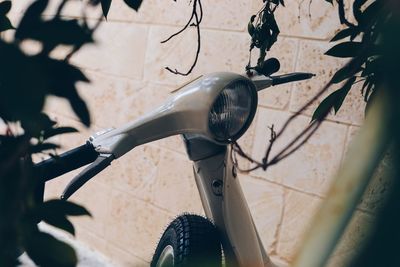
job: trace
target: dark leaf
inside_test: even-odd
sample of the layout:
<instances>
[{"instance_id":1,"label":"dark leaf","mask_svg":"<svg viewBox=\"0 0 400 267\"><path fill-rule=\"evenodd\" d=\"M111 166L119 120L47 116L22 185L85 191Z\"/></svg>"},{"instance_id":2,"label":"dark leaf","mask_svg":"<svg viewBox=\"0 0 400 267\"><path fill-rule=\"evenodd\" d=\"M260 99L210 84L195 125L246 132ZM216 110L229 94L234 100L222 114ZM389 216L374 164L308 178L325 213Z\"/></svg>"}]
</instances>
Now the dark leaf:
<instances>
[{"instance_id":1,"label":"dark leaf","mask_svg":"<svg viewBox=\"0 0 400 267\"><path fill-rule=\"evenodd\" d=\"M346 81L346 82L340 90L339 88L340 94L338 94L338 98L334 105L335 114L337 113L342 105L344 100L352 86L356 79L356 77L353 77Z\"/></svg>"},{"instance_id":2,"label":"dark leaf","mask_svg":"<svg viewBox=\"0 0 400 267\"><path fill-rule=\"evenodd\" d=\"M124 0L125 3L130 7L137 11L138 11L138 10L142 3L142 0Z\"/></svg>"},{"instance_id":3,"label":"dark leaf","mask_svg":"<svg viewBox=\"0 0 400 267\"><path fill-rule=\"evenodd\" d=\"M355 58L352 60L343 67L337 71L334 75L331 80L332 83L337 83L341 82L346 79L351 77L362 70L361 65L363 64L363 60L358 58Z\"/></svg>"},{"instance_id":4,"label":"dark leaf","mask_svg":"<svg viewBox=\"0 0 400 267\"><path fill-rule=\"evenodd\" d=\"M3 16L7 14L11 9L12 5L11 1L4 1L0 3L0 16Z\"/></svg>"},{"instance_id":5,"label":"dark leaf","mask_svg":"<svg viewBox=\"0 0 400 267\"><path fill-rule=\"evenodd\" d=\"M39 22L35 28L31 28L29 32L27 30L25 33L24 38L28 38L36 40L42 42L48 46L56 46L61 44L66 45L74 45L88 43L94 42L93 41L91 34L85 27L79 24L77 20L63 20L56 18L49 21L43 21Z\"/></svg>"},{"instance_id":6,"label":"dark leaf","mask_svg":"<svg viewBox=\"0 0 400 267\"><path fill-rule=\"evenodd\" d=\"M47 115L43 113L40 113L36 115L32 115L29 119L22 119L21 122L22 127L31 135L34 137L39 137L42 131L44 131L48 129L50 129L54 126L56 122L50 119Z\"/></svg>"},{"instance_id":7,"label":"dark leaf","mask_svg":"<svg viewBox=\"0 0 400 267\"><path fill-rule=\"evenodd\" d=\"M284 0L279 0L280 4L283 6L285 6Z\"/></svg>"},{"instance_id":8,"label":"dark leaf","mask_svg":"<svg viewBox=\"0 0 400 267\"><path fill-rule=\"evenodd\" d=\"M317 120L323 120L325 117L332 109L333 108L336 114L340 108L344 100L348 93L356 78L354 77L353 77L346 81L346 82L343 87L335 91L325 98L320 104L314 112L312 117L312 121Z\"/></svg>"},{"instance_id":9,"label":"dark leaf","mask_svg":"<svg viewBox=\"0 0 400 267\"><path fill-rule=\"evenodd\" d=\"M56 212L56 213L51 214L47 214L47 216L43 218L42 217L43 221L53 226L61 229L73 235L75 235L75 229L71 222L64 216Z\"/></svg>"},{"instance_id":10,"label":"dark leaf","mask_svg":"<svg viewBox=\"0 0 400 267\"><path fill-rule=\"evenodd\" d=\"M0 90L3 94L0 98L0 117L9 121L23 120L32 122L41 111L43 107L46 93L46 76L42 71L42 66L35 61L29 56L25 55L18 46L6 43L0 40L0 57L2 61L0 65ZM23 78L20 77L23 73Z\"/></svg>"},{"instance_id":11,"label":"dark leaf","mask_svg":"<svg viewBox=\"0 0 400 267\"><path fill-rule=\"evenodd\" d=\"M333 0L324 0L327 2L333 5Z\"/></svg>"},{"instance_id":12,"label":"dark leaf","mask_svg":"<svg viewBox=\"0 0 400 267\"><path fill-rule=\"evenodd\" d=\"M353 35L353 34L357 34L360 32L355 28L347 28L338 32L330 41L331 42L337 41Z\"/></svg>"},{"instance_id":13,"label":"dark leaf","mask_svg":"<svg viewBox=\"0 0 400 267\"><path fill-rule=\"evenodd\" d=\"M373 24L373 22L377 20L378 16L379 16L380 10L382 7L382 2L380 1L373 1L361 14L359 17L359 23L361 27L367 27L368 24Z\"/></svg>"},{"instance_id":14,"label":"dark leaf","mask_svg":"<svg viewBox=\"0 0 400 267\"><path fill-rule=\"evenodd\" d=\"M67 267L71 267L76 266L77 262L77 257L73 248L69 245L55 238L49 234L42 232L35 231L32 235L29 235L25 245L26 251L31 259L38 265L46 267L50 266Z\"/></svg>"},{"instance_id":15,"label":"dark leaf","mask_svg":"<svg viewBox=\"0 0 400 267\"><path fill-rule=\"evenodd\" d=\"M78 216L87 215L91 216L91 214L83 207L79 205L72 202L62 200L54 199L55 200L50 200L45 202L40 206L37 208L36 213L41 214L42 214L43 217L47 217L46 214L50 214L56 212L60 214L72 216Z\"/></svg>"},{"instance_id":16,"label":"dark leaf","mask_svg":"<svg viewBox=\"0 0 400 267\"><path fill-rule=\"evenodd\" d=\"M58 127L56 128L52 128L48 130L44 131L43 136L43 138L44 140L54 136L57 135L61 134L70 133L78 132L78 130L72 127Z\"/></svg>"},{"instance_id":17,"label":"dark leaf","mask_svg":"<svg viewBox=\"0 0 400 267\"><path fill-rule=\"evenodd\" d=\"M103 14L106 19L111 5L112 0L101 0L101 5Z\"/></svg>"},{"instance_id":18,"label":"dark leaf","mask_svg":"<svg viewBox=\"0 0 400 267\"><path fill-rule=\"evenodd\" d=\"M77 93L76 96L73 98L69 98L69 101L72 108L76 114L80 119L83 124L87 126L90 126L91 123L90 114L86 104L79 96Z\"/></svg>"},{"instance_id":19,"label":"dark leaf","mask_svg":"<svg viewBox=\"0 0 400 267\"><path fill-rule=\"evenodd\" d=\"M37 153L48 150L53 150L59 148L60 146L56 144L50 143L41 143L36 145L35 145L30 148L30 153L35 154L33 153Z\"/></svg>"},{"instance_id":20,"label":"dark leaf","mask_svg":"<svg viewBox=\"0 0 400 267\"><path fill-rule=\"evenodd\" d=\"M358 55L363 45L362 43L358 42L343 42L333 47L326 52L324 53L327 55L335 57L339 57L343 58L348 57L354 57Z\"/></svg>"},{"instance_id":21,"label":"dark leaf","mask_svg":"<svg viewBox=\"0 0 400 267\"><path fill-rule=\"evenodd\" d=\"M339 92L337 92L340 90L333 92L322 101L314 112L312 116L312 121L319 120L317 121L322 121L329 112L330 112L334 105L337 100Z\"/></svg>"},{"instance_id":22,"label":"dark leaf","mask_svg":"<svg viewBox=\"0 0 400 267\"><path fill-rule=\"evenodd\" d=\"M4 16L2 18L0 15L0 32L7 31L5 30L15 29L14 26L13 26L8 18Z\"/></svg>"},{"instance_id":23,"label":"dark leaf","mask_svg":"<svg viewBox=\"0 0 400 267\"><path fill-rule=\"evenodd\" d=\"M71 65L67 62L46 58L37 57L38 60L43 62L42 64L46 69L46 71L49 75L48 79L49 89L51 93L57 96L66 98L70 103L71 107L83 123L88 126L90 125L90 116L89 111L85 103L78 94L75 85L76 81L82 81L87 82L89 81L83 73L77 68Z\"/></svg>"},{"instance_id":24,"label":"dark leaf","mask_svg":"<svg viewBox=\"0 0 400 267\"><path fill-rule=\"evenodd\" d=\"M21 40L26 38L33 32L40 22L41 20L41 15L46 8L48 4L48 0L37 0L31 4L25 12L18 26L15 36L17 39L21 39Z\"/></svg>"},{"instance_id":25,"label":"dark leaf","mask_svg":"<svg viewBox=\"0 0 400 267\"><path fill-rule=\"evenodd\" d=\"M361 7L365 4L367 0L354 0L353 5L353 14L355 18L358 22L360 22L361 12Z\"/></svg>"}]
</instances>

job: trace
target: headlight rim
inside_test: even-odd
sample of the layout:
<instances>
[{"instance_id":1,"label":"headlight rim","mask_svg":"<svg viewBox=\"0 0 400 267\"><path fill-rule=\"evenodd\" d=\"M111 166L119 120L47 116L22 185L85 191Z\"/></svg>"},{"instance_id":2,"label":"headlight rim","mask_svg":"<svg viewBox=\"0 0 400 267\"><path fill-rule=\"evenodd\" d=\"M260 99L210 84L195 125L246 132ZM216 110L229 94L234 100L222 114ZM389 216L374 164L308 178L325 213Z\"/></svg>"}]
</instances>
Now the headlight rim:
<instances>
[{"instance_id":1,"label":"headlight rim","mask_svg":"<svg viewBox=\"0 0 400 267\"><path fill-rule=\"evenodd\" d=\"M233 142L237 140L247 131L253 120L255 116L257 108L258 102L258 96L256 88L254 84L250 80L245 78L246 77L242 77L233 80L226 84L219 92L215 97L209 110L208 115L208 130L213 137L214 141L219 143L228 144ZM230 86L231 86L238 82L244 82L249 93L251 103L250 107L250 111L245 122L239 131L235 134L226 139L222 139L218 138L212 130L210 126L209 120L212 108L213 108L218 98L223 91Z\"/></svg>"}]
</instances>

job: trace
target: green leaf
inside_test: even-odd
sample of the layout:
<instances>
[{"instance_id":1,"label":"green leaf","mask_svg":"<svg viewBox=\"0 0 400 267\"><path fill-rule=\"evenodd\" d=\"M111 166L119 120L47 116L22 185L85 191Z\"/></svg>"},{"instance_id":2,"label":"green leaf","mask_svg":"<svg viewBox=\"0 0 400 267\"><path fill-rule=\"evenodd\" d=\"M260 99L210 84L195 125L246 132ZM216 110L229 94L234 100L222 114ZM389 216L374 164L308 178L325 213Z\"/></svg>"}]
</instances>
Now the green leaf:
<instances>
[{"instance_id":1,"label":"green leaf","mask_svg":"<svg viewBox=\"0 0 400 267\"><path fill-rule=\"evenodd\" d=\"M101 0L101 5L103 14L106 19L107 19L107 17L111 4L112 0Z\"/></svg>"},{"instance_id":2,"label":"green leaf","mask_svg":"<svg viewBox=\"0 0 400 267\"><path fill-rule=\"evenodd\" d=\"M25 247L26 251L29 256L37 265L45 267L55 266L62 267L71 267L76 266L77 262L77 257L75 252L73 248L69 245L55 238L47 233L35 231L31 235L27 236Z\"/></svg>"},{"instance_id":3,"label":"green leaf","mask_svg":"<svg viewBox=\"0 0 400 267\"><path fill-rule=\"evenodd\" d=\"M25 12L18 26L17 30L15 34L15 38L20 39L24 39L28 37L31 32L35 31L36 27L40 23L41 15L44 11L46 8L48 4L48 0L39 0L32 3Z\"/></svg>"},{"instance_id":4,"label":"green leaf","mask_svg":"<svg viewBox=\"0 0 400 267\"><path fill-rule=\"evenodd\" d=\"M11 1L4 1L0 3L0 16L6 15L11 9L12 5Z\"/></svg>"},{"instance_id":5,"label":"green leaf","mask_svg":"<svg viewBox=\"0 0 400 267\"><path fill-rule=\"evenodd\" d=\"M43 136L43 138L44 140L54 136L56 135L68 133L74 133L79 131L75 128L71 127L58 127L56 128L52 128L48 130L44 131Z\"/></svg>"},{"instance_id":6,"label":"green leaf","mask_svg":"<svg viewBox=\"0 0 400 267\"><path fill-rule=\"evenodd\" d=\"M39 137L42 131L44 131L51 128L55 125L56 122L52 120L44 113L40 113L38 114L32 114L32 116L28 119L22 119L21 121L21 125L24 129L27 132L31 135L35 137Z\"/></svg>"},{"instance_id":7,"label":"green leaf","mask_svg":"<svg viewBox=\"0 0 400 267\"><path fill-rule=\"evenodd\" d=\"M326 52L324 53L327 55L335 57L339 57L343 58L350 57L354 57L358 55L363 45L362 43L358 42L343 42L333 47Z\"/></svg>"},{"instance_id":8,"label":"green leaf","mask_svg":"<svg viewBox=\"0 0 400 267\"><path fill-rule=\"evenodd\" d=\"M90 127L91 121L89 110L86 104L80 97L77 93L76 94L73 98L69 98L69 102L73 110L80 119L83 124Z\"/></svg>"},{"instance_id":9,"label":"green leaf","mask_svg":"<svg viewBox=\"0 0 400 267\"><path fill-rule=\"evenodd\" d=\"M0 32L7 31L5 30L15 29L15 27L13 26L8 18L4 16L5 17L0 17Z\"/></svg>"},{"instance_id":10,"label":"green leaf","mask_svg":"<svg viewBox=\"0 0 400 267\"><path fill-rule=\"evenodd\" d=\"M75 235L75 229L71 222L64 216L60 214L56 213L52 214L47 214L47 216L41 220L53 226L63 230L70 233L70 234Z\"/></svg>"},{"instance_id":11,"label":"green leaf","mask_svg":"<svg viewBox=\"0 0 400 267\"><path fill-rule=\"evenodd\" d=\"M72 216L79 216L86 215L91 216L91 215L87 209L79 205L69 201L60 200L58 199L53 199L55 200L50 200L45 202L40 206L37 208L36 212L46 218L46 214L56 212L60 214Z\"/></svg>"},{"instance_id":12,"label":"green leaf","mask_svg":"<svg viewBox=\"0 0 400 267\"><path fill-rule=\"evenodd\" d=\"M124 0L125 3L130 7L137 11L138 11L138 10L142 3L142 0Z\"/></svg>"},{"instance_id":13,"label":"green leaf","mask_svg":"<svg viewBox=\"0 0 400 267\"><path fill-rule=\"evenodd\" d=\"M361 66L363 63L363 61L358 59L359 58L355 58L352 60L347 64L336 72L333 76L331 80L332 83L339 83L346 79L351 77L362 70Z\"/></svg>"},{"instance_id":14,"label":"green leaf","mask_svg":"<svg viewBox=\"0 0 400 267\"><path fill-rule=\"evenodd\" d=\"M351 36L356 33L360 33L359 32L356 28L347 28L338 32L330 41L331 42L337 41L345 38Z\"/></svg>"},{"instance_id":15,"label":"green leaf","mask_svg":"<svg viewBox=\"0 0 400 267\"><path fill-rule=\"evenodd\" d=\"M364 27L369 24L373 24L370 22L376 21L379 15L381 9L383 5L382 5L381 1L373 1L361 14L359 17L359 22L360 26Z\"/></svg>"},{"instance_id":16,"label":"green leaf","mask_svg":"<svg viewBox=\"0 0 400 267\"><path fill-rule=\"evenodd\" d=\"M35 145L31 147L29 151L33 154L48 150L53 150L59 148L60 146L56 144L50 143L41 143L36 145Z\"/></svg>"},{"instance_id":17,"label":"green leaf","mask_svg":"<svg viewBox=\"0 0 400 267\"><path fill-rule=\"evenodd\" d=\"M356 78L357 77L353 77L349 79L348 79L342 88L339 89L335 91L325 98L320 104L314 112L312 117L312 121L317 120L322 121L325 117L331 110L333 108L336 114L339 110L344 100L352 86Z\"/></svg>"}]
</instances>

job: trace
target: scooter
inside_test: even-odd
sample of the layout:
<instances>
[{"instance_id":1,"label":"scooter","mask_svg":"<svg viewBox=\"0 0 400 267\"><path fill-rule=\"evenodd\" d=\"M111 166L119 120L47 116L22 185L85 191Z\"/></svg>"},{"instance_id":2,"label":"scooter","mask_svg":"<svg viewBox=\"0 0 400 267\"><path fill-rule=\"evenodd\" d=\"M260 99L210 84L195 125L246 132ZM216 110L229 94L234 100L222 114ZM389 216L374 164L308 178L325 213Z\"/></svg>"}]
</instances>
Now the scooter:
<instances>
[{"instance_id":1,"label":"scooter","mask_svg":"<svg viewBox=\"0 0 400 267\"><path fill-rule=\"evenodd\" d=\"M69 183L60 197L66 200L88 181L110 165L112 161L116 160L137 146L174 135L182 135L189 159L193 162L194 175L206 217L190 214L184 214L173 220L162 235L152 259L151 266L157 267L174 266L222 266L223 262L225 266L257 267L274 265L266 253L254 223L239 182L236 169L230 156L230 143L237 140L245 133L252 122L257 108L257 92L266 88L277 85L312 78L312 73L294 73L274 76L270 75L279 69L279 62L275 59L270 59L264 63L263 75L252 70L252 75L242 75L226 72L213 73L201 76L178 89L164 104L136 120L121 127L108 129L97 133L90 137L86 144L61 154L57 159L51 158L34 165L44 182L83 166L90 164Z\"/></svg>"}]
</instances>

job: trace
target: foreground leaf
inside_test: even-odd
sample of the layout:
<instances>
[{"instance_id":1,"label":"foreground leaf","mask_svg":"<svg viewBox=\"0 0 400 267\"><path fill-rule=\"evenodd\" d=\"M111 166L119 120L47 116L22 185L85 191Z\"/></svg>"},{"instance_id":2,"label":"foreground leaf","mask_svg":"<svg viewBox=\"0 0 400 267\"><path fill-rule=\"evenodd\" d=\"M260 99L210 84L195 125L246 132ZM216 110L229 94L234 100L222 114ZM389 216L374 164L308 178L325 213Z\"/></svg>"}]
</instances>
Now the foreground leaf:
<instances>
[{"instance_id":1,"label":"foreground leaf","mask_svg":"<svg viewBox=\"0 0 400 267\"><path fill-rule=\"evenodd\" d=\"M75 128L71 127L58 127L56 128L52 128L48 130L44 131L43 136L42 136L44 140L54 136L56 135L68 133L74 133L79 131Z\"/></svg>"},{"instance_id":2,"label":"foreground leaf","mask_svg":"<svg viewBox=\"0 0 400 267\"><path fill-rule=\"evenodd\" d=\"M321 121L325 118L325 117L332 109L333 108L336 114L339 110L342 105L344 100L352 86L356 78L354 77L353 77L346 81L346 82L343 87L339 89L332 93L323 100L314 112L312 117L312 121L316 120Z\"/></svg>"},{"instance_id":3,"label":"foreground leaf","mask_svg":"<svg viewBox=\"0 0 400 267\"><path fill-rule=\"evenodd\" d=\"M130 7L137 11L138 11L138 10L142 3L142 0L124 0L125 3Z\"/></svg>"},{"instance_id":4,"label":"foreground leaf","mask_svg":"<svg viewBox=\"0 0 400 267\"><path fill-rule=\"evenodd\" d=\"M326 52L324 53L327 55L335 57L339 57L343 58L350 57L354 57L358 55L362 47L362 43L358 42L343 42L333 47Z\"/></svg>"},{"instance_id":5,"label":"foreground leaf","mask_svg":"<svg viewBox=\"0 0 400 267\"><path fill-rule=\"evenodd\" d=\"M48 224L63 230L73 235L75 235L75 229L72 223L64 216L60 214L55 213L53 214L47 214L49 215L42 220Z\"/></svg>"},{"instance_id":6,"label":"foreground leaf","mask_svg":"<svg viewBox=\"0 0 400 267\"><path fill-rule=\"evenodd\" d=\"M56 212L60 214L74 216L88 215L91 216L91 214L83 207L79 205L72 202L60 200L58 199L55 199L44 202L41 206L39 206L36 212L46 218L47 214Z\"/></svg>"},{"instance_id":7,"label":"foreground leaf","mask_svg":"<svg viewBox=\"0 0 400 267\"><path fill-rule=\"evenodd\" d=\"M107 17L111 4L112 0L101 0L101 6L104 17L107 19Z\"/></svg>"},{"instance_id":8,"label":"foreground leaf","mask_svg":"<svg viewBox=\"0 0 400 267\"><path fill-rule=\"evenodd\" d=\"M44 267L50 267L54 266L63 267L71 267L76 266L77 262L77 257L75 252L71 246L55 238L49 234L42 232L36 231L29 235L25 245L26 251L30 258L38 265Z\"/></svg>"}]
</instances>

